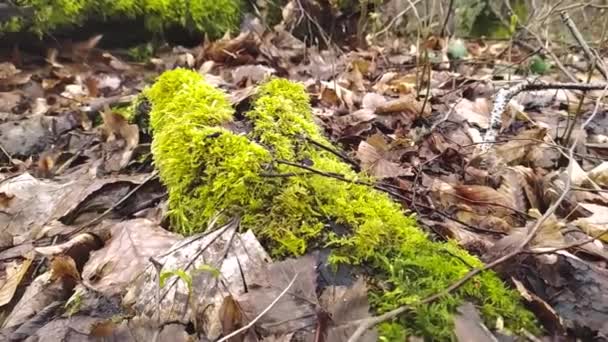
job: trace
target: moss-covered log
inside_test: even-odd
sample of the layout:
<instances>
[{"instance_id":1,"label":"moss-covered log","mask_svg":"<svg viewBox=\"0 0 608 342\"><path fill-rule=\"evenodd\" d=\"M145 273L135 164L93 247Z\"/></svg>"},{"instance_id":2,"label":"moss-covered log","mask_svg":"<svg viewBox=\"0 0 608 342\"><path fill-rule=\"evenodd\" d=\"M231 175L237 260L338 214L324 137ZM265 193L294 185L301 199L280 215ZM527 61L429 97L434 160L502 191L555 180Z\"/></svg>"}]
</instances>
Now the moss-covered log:
<instances>
[{"instance_id":1,"label":"moss-covered log","mask_svg":"<svg viewBox=\"0 0 608 342\"><path fill-rule=\"evenodd\" d=\"M107 21L123 21L127 19L143 18L147 29L153 32L159 32L170 27L179 27L189 31L205 33L212 38L220 37L227 31L237 29L240 21L241 12L245 3L241 0L183 0L179 1L167 0L14 0L16 9L13 13L18 14L0 24L0 34L8 32L32 31L39 34L44 34L81 25L88 21L100 22Z\"/></svg>"},{"instance_id":2,"label":"moss-covered log","mask_svg":"<svg viewBox=\"0 0 608 342\"><path fill-rule=\"evenodd\" d=\"M308 96L303 86L281 79L270 80L259 88L251 110L237 123L225 94L209 85L195 72L179 69L162 74L155 84L143 92L151 104L150 123L154 137L152 148L156 165L169 191L170 217L174 228L186 234L200 231L215 214L225 219L233 215L241 215L243 227L254 231L269 248L274 256L297 256L319 247L331 247L333 251L332 262L367 266L374 271L373 277L384 287L372 287L371 300L377 313L410 303L415 309L413 315L381 325L381 333L391 342L406 334L420 335L436 340L449 340L452 336L451 314L464 299L475 302L489 324L493 327L499 316L503 318L507 327L516 334L522 328L535 332L537 328L533 316L523 308L517 294L506 287L494 273L488 272L477 277L455 293L431 305L416 305L417 300L440 291L465 274L471 265L480 266L481 262L452 242L444 243L430 241L425 233L417 227L415 218L404 214L402 208L385 194L361 185L311 173L303 173L302 169L276 161L280 160L305 164L326 172L343 175L350 180L372 180L369 176L355 172L335 155L317 147L309 141L330 145L313 121ZM331 228L336 226L347 227L339 231Z\"/></svg>"}]
</instances>

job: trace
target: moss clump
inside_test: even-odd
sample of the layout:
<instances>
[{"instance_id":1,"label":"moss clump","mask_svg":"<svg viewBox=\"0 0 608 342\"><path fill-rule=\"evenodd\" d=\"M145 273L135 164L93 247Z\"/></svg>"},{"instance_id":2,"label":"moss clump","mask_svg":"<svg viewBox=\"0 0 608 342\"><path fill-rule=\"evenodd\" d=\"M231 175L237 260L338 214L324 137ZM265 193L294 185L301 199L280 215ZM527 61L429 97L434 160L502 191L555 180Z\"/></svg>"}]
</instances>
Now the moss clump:
<instances>
[{"instance_id":1,"label":"moss clump","mask_svg":"<svg viewBox=\"0 0 608 342\"><path fill-rule=\"evenodd\" d=\"M23 8L33 9L34 15L30 22L25 18L19 18L11 19L10 25L6 24L2 26L0 32L15 32L28 29L40 34L49 33L57 29L80 25L87 20L115 20L139 18L144 18L147 27L150 31L159 32L169 27L178 26L194 32L203 32L213 38L221 37L225 32L237 28L239 23L241 10L244 3L240 0L183 0L179 1L169 0L15 0L15 4Z\"/></svg>"},{"instance_id":2,"label":"moss clump","mask_svg":"<svg viewBox=\"0 0 608 342\"><path fill-rule=\"evenodd\" d=\"M222 92L205 84L201 76L192 71L176 70L162 75L155 84L144 92L152 105L150 120L154 135L152 150L162 179L169 189L170 216L175 228L185 233L200 231L213 216L219 213L225 218L237 213L241 215L244 228L252 229L270 248L275 256L298 256L315 247L333 247L332 261L338 263L370 265L383 288L373 290L370 297L375 310L383 312L405 304L413 305L414 312L400 321L385 323L380 332L387 338L405 334L421 335L431 339L446 340L452 339L451 314L463 299L474 301L488 322L492 323L501 316L509 329L517 332L521 327L536 332L534 317L521 306L517 295L506 287L494 273L488 272L477 277L455 293L429 305L422 306L415 304L422 298L440 291L468 272L470 266L480 266L481 262L453 243L432 242L416 225L415 219L404 214L401 207L387 196L368 187L315 174L302 174L302 169L279 162L305 163L328 173L338 173L351 180L372 180L369 176L356 173L334 155L309 143L310 139L322 144L330 145L313 122L307 94L302 86L282 79L273 79L259 88L251 110L244 115L253 127L246 135L239 135L225 128L233 120L231 108ZM329 222L346 227L344 232L332 231ZM288 177L267 177L289 173L297 175Z\"/></svg>"}]
</instances>

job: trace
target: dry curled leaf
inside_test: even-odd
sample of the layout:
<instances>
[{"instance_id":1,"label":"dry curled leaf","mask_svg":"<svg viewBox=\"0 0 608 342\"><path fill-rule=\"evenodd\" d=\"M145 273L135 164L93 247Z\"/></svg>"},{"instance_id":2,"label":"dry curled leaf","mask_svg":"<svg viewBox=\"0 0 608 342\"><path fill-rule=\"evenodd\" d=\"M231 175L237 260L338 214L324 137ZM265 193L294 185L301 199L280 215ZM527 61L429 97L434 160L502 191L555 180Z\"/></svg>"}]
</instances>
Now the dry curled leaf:
<instances>
[{"instance_id":1,"label":"dry curled leaf","mask_svg":"<svg viewBox=\"0 0 608 342\"><path fill-rule=\"evenodd\" d=\"M77 282L80 280L80 274L77 269L75 261L70 256L64 255L59 255L52 258L50 266L51 274L50 280L53 281L60 279L68 279Z\"/></svg>"},{"instance_id":2,"label":"dry curled leaf","mask_svg":"<svg viewBox=\"0 0 608 342\"><path fill-rule=\"evenodd\" d=\"M590 203L580 203L579 205L588 210L592 212L592 216L576 219L572 223L583 231L592 236L598 235L605 231L608 231L608 207L601 205L594 204ZM608 242L608 233L600 237L601 241Z\"/></svg>"},{"instance_id":3,"label":"dry curled leaf","mask_svg":"<svg viewBox=\"0 0 608 342\"><path fill-rule=\"evenodd\" d=\"M33 253L28 253L22 261L14 261L6 265L5 266L4 274L0 280L0 307L10 302L23 278L27 273L31 265L34 258Z\"/></svg>"},{"instance_id":4,"label":"dry curled leaf","mask_svg":"<svg viewBox=\"0 0 608 342\"><path fill-rule=\"evenodd\" d=\"M376 108L376 113L381 114L386 114L402 112L410 115L415 116L428 117L431 113L431 107L430 103L422 101L417 100L412 94L408 96L403 96L397 99L391 100Z\"/></svg>"},{"instance_id":5,"label":"dry curled leaf","mask_svg":"<svg viewBox=\"0 0 608 342\"><path fill-rule=\"evenodd\" d=\"M117 325L111 320L105 320L94 323L91 327L89 334L92 337L103 338L112 336L115 330L117 329Z\"/></svg>"},{"instance_id":6,"label":"dry curled leaf","mask_svg":"<svg viewBox=\"0 0 608 342\"><path fill-rule=\"evenodd\" d=\"M488 100L480 97L472 101L465 98L459 99L457 103L455 104L453 109L454 113L452 117L453 118L458 121L465 121L471 124L475 124L481 128L487 128L489 124L491 106Z\"/></svg>"},{"instance_id":7,"label":"dry curled leaf","mask_svg":"<svg viewBox=\"0 0 608 342\"><path fill-rule=\"evenodd\" d=\"M402 176L412 175L412 170L401 167L398 162L398 156L393 156L389 146L381 135L377 134L360 143L357 152L357 157L361 162L364 171L379 179L386 178L392 178Z\"/></svg>"},{"instance_id":8,"label":"dry curled leaf","mask_svg":"<svg viewBox=\"0 0 608 342\"><path fill-rule=\"evenodd\" d=\"M346 342L355 330L356 326L348 324L358 320L370 317L367 289L364 279L360 278L349 287L343 286L334 286L326 288L321 295L320 300L321 307L324 308L317 315L318 322L317 329L323 327L325 331L323 340L317 339L317 341L336 342ZM376 330L369 330L358 340L368 342L377 341L378 338ZM317 337L321 337L318 333Z\"/></svg>"},{"instance_id":9,"label":"dry curled leaf","mask_svg":"<svg viewBox=\"0 0 608 342\"><path fill-rule=\"evenodd\" d=\"M320 98L321 102L328 106L339 107L345 107L350 111L354 111L356 98L355 94L350 90L340 85L335 82L328 82L322 81L321 83Z\"/></svg>"},{"instance_id":10,"label":"dry curled leaf","mask_svg":"<svg viewBox=\"0 0 608 342\"><path fill-rule=\"evenodd\" d=\"M230 294L223 299L219 312L223 335L227 335L236 330L242 327L243 323L243 316L240 308L238 304ZM229 339L228 342L239 342L244 340L244 335L240 334Z\"/></svg>"},{"instance_id":11,"label":"dry curled leaf","mask_svg":"<svg viewBox=\"0 0 608 342\"><path fill-rule=\"evenodd\" d=\"M499 144L495 147L496 155L502 159L505 163L510 164L528 160L529 154L532 150L542 145L542 142L547 134L547 130L543 128L536 128L524 131L523 131L503 144Z\"/></svg>"},{"instance_id":12,"label":"dry curled leaf","mask_svg":"<svg viewBox=\"0 0 608 342\"><path fill-rule=\"evenodd\" d=\"M5 192L0 192L0 206L1 208L5 208L9 206L11 201L15 196L14 194L10 194Z\"/></svg>"},{"instance_id":13,"label":"dry curled leaf","mask_svg":"<svg viewBox=\"0 0 608 342\"><path fill-rule=\"evenodd\" d=\"M139 142L139 127L135 124L129 124L126 118L119 114L107 109L101 112L104 124L102 131L107 143L112 143L118 140L123 141L116 146L112 144L107 144L107 148L110 155L106 162L106 169L110 171L117 171L128 165L134 150L137 146Z\"/></svg>"}]
</instances>

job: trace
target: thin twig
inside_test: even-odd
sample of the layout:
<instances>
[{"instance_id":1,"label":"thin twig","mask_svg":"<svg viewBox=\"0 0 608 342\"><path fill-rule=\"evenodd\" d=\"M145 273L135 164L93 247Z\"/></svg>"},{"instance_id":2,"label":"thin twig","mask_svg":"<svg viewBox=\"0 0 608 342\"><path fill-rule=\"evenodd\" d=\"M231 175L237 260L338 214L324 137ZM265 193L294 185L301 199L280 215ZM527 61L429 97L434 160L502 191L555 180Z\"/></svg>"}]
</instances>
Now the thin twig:
<instances>
[{"instance_id":1,"label":"thin twig","mask_svg":"<svg viewBox=\"0 0 608 342\"><path fill-rule=\"evenodd\" d=\"M86 228L94 224L98 223L106 216L131 197L135 193L139 190L146 184L150 181L154 179L158 176L158 171L154 171L139 184L130 191L117 202L107 209L102 213L96 217L89 221L84 223L73 231L67 234L66 237L73 236L81 231Z\"/></svg>"},{"instance_id":2,"label":"thin twig","mask_svg":"<svg viewBox=\"0 0 608 342\"><path fill-rule=\"evenodd\" d=\"M358 170L361 166L355 161L346 155L346 154L325 145L308 137L304 138L310 143L326 151L335 155L352 166L356 169Z\"/></svg>"},{"instance_id":3,"label":"thin twig","mask_svg":"<svg viewBox=\"0 0 608 342\"><path fill-rule=\"evenodd\" d=\"M586 98L587 93L583 92L578 104L573 120L571 120L571 115L567 115L567 120L566 129L564 134L561 140L566 145L570 139L573 132L576 124L582 112L582 108ZM596 59L592 59L592 63L589 67L586 83L590 83L593 75L593 71L595 68L596 63Z\"/></svg>"},{"instance_id":4,"label":"thin twig","mask_svg":"<svg viewBox=\"0 0 608 342\"><path fill-rule=\"evenodd\" d=\"M440 37L444 37L447 35L445 35L447 27L451 14L453 10L454 0L450 0L448 7L448 11L445 18L442 28L440 32Z\"/></svg>"},{"instance_id":5,"label":"thin twig","mask_svg":"<svg viewBox=\"0 0 608 342\"><path fill-rule=\"evenodd\" d=\"M419 3L422 0L417 0L413 2L410 2L410 6L400 12L394 17L391 20L383 29L374 34L373 33L372 39L374 39L382 34L386 32L394 25L397 20L407 13L410 9L414 9L415 11L415 5Z\"/></svg>"},{"instance_id":6,"label":"thin twig","mask_svg":"<svg viewBox=\"0 0 608 342\"><path fill-rule=\"evenodd\" d=\"M254 326L265 314L273 308L276 304L288 291L292 287L298 275L297 273L292 279L288 285L278 296L278 297L273 300L273 302L250 322L247 325L240 328L218 340L217 342L222 342L227 341L231 338L238 335Z\"/></svg>"},{"instance_id":7,"label":"thin twig","mask_svg":"<svg viewBox=\"0 0 608 342\"><path fill-rule=\"evenodd\" d=\"M606 71L606 67L601 58L597 58L597 56L591 49L580 33L575 24L569 16L566 11L561 11L560 15L563 21L570 31L574 38L579 44L592 65L595 64L595 66L605 79L608 79L608 72Z\"/></svg>"},{"instance_id":8,"label":"thin twig","mask_svg":"<svg viewBox=\"0 0 608 342\"><path fill-rule=\"evenodd\" d=\"M14 164L13 159L10 153L6 150L2 144L0 144L0 151L7 157L8 161L8 163L13 164Z\"/></svg>"}]
</instances>

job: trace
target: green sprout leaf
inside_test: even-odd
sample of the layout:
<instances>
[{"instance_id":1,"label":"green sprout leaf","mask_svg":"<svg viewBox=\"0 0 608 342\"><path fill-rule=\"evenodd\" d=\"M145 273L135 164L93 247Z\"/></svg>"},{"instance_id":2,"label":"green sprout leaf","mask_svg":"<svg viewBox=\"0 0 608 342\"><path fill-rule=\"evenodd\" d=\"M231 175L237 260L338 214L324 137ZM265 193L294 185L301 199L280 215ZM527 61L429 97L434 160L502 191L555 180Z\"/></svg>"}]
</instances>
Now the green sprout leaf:
<instances>
[{"instance_id":1,"label":"green sprout leaf","mask_svg":"<svg viewBox=\"0 0 608 342\"><path fill-rule=\"evenodd\" d=\"M543 58L539 56L533 56L531 60L529 67L530 71L533 73L537 74L542 75L549 71L551 67L551 65Z\"/></svg>"}]
</instances>

